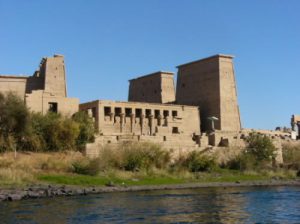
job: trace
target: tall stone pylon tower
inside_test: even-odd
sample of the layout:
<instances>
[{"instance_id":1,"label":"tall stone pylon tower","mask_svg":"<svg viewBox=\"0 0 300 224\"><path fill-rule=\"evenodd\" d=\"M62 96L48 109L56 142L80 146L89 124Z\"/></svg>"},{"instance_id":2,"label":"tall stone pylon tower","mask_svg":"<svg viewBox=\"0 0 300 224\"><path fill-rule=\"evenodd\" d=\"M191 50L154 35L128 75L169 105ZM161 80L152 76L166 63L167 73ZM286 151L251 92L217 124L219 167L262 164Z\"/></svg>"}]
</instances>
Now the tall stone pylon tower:
<instances>
[{"instance_id":1,"label":"tall stone pylon tower","mask_svg":"<svg viewBox=\"0 0 300 224\"><path fill-rule=\"evenodd\" d=\"M209 117L215 117L219 119L215 123L215 129L225 131L239 131L241 128L241 124L239 108L237 100L237 92L236 85L233 62L233 56L227 55L222 55L218 54L210 57L184 64L177 66L178 70L176 97L176 103L179 104L199 106L200 110L201 124L201 131L209 131L211 128L211 121L208 120Z\"/></svg>"}]
</instances>

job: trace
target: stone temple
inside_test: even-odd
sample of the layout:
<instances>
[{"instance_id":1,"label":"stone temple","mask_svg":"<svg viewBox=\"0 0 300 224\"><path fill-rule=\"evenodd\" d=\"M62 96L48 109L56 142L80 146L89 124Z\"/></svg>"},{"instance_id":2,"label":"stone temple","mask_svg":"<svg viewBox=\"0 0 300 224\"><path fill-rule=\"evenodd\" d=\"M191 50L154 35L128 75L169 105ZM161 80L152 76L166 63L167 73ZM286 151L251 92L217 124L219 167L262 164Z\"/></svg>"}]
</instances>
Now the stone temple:
<instances>
[{"instance_id":1,"label":"stone temple","mask_svg":"<svg viewBox=\"0 0 300 224\"><path fill-rule=\"evenodd\" d=\"M71 115L78 111L79 99L75 98L67 98L66 78L64 61L64 57L60 55L54 55L54 57L43 58L40 63L38 70L31 76L2 75L0 75L0 92L5 93L9 92L13 92L20 96L31 110L36 112L40 112L44 114L49 111L56 112L66 115Z\"/></svg>"},{"instance_id":2,"label":"stone temple","mask_svg":"<svg viewBox=\"0 0 300 224\"><path fill-rule=\"evenodd\" d=\"M79 110L84 111L93 118L98 134L94 143L87 144L86 154L92 157L98 155L101 148L108 144L113 145L129 141L149 141L161 144L166 149L181 151L193 150L197 149L201 150L210 147L243 146L245 137L253 130L242 129L237 96L237 91L233 61L233 56L220 54L177 66L177 82L175 88L174 73L163 71L156 72L129 80L129 87L128 102L105 100L97 100L79 104L79 98L67 98L66 77L64 57L56 54L52 57L43 58L37 71L31 76L0 75L0 92L14 92L19 95L30 109L36 112L46 113L50 111L70 116ZM287 133L272 131L259 131L270 136L275 140L291 138L291 133ZM294 117L291 124L298 125L299 117Z\"/></svg>"}]
</instances>

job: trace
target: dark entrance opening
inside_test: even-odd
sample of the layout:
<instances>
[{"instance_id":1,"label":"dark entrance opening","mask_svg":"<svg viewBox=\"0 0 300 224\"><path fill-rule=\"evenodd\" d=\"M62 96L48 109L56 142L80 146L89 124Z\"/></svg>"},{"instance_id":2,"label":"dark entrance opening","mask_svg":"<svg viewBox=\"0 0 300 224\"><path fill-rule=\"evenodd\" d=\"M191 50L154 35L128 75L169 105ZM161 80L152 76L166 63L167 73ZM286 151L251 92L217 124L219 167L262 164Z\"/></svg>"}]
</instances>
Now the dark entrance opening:
<instances>
[{"instance_id":1,"label":"dark entrance opening","mask_svg":"<svg viewBox=\"0 0 300 224\"><path fill-rule=\"evenodd\" d=\"M48 103L49 107L48 111L50 112L57 113L58 111L58 106L56 102L50 102Z\"/></svg>"}]
</instances>

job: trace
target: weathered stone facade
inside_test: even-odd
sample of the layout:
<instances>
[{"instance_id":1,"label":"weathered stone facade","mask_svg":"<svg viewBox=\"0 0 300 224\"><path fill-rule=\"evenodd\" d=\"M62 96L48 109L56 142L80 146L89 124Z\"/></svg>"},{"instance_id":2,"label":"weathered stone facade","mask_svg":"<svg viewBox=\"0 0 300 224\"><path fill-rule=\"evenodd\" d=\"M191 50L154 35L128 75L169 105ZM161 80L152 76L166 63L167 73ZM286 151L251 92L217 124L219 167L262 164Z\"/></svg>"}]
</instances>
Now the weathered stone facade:
<instances>
[{"instance_id":1,"label":"weathered stone facade","mask_svg":"<svg viewBox=\"0 0 300 224\"><path fill-rule=\"evenodd\" d=\"M4 93L13 92L20 96L31 110L36 112L40 112L44 114L50 110L69 116L73 114L78 111L79 105L79 98L67 98L66 79L64 60L64 57L60 55L54 55L54 57L43 58L40 64L39 69L35 72L33 76L22 76L0 75L0 92Z\"/></svg>"},{"instance_id":2,"label":"weathered stone facade","mask_svg":"<svg viewBox=\"0 0 300 224\"><path fill-rule=\"evenodd\" d=\"M226 55L217 55L185 64L177 66L178 72L176 95L176 103L187 105L199 106L201 110L201 128L203 131L207 131L211 129L210 123L208 119L210 117L215 117L219 119L215 123L215 130L232 131L239 131L241 128L241 124L238 104L237 101L237 94L235 78L233 64L232 60L234 56Z\"/></svg>"},{"instance_id":3,"label":"weathered stone facade","mask_svg":"<svg viewBox=\"0 0 300 224\"><path fill-rule=\"evenodd\" d=\"M130 85L129 86L129 92L128 101L138 102L161 103L174 103L175 101L174 73L168 72L164 72L160 71L160 72L153 73L148 75L129 80Z\"/></svg>"},{"instance_id":4,"label":"weathered stone facade","mask_svg":"<svg viewBox=\"0 0 300 224\"><path fill-rule=\"evenodd\" d=\"M95 142L87 145L86 153L89 157L97 156L102 147L108 144L118 144L125 141L149 141L159 143L165 148L175 150L180 152L190 150L205 150L209 148L229 147L233 146L242 147L246 144L245 140L251 131L241 129L241 124L238 104L235 78L232 57L228 55L217 55L210 57L178 66L178 73L176 95L174 85L174 74L169 72L157 72L130 80L128 102L120 102L99 100L81 104L79 109L88 112L94 119L99 134ZM265 133L278 142L286 137L277 133ZM211 124L210 117L215 117L215 131Z\"/></svg>"},{"instance_id":5,"label":"weathered stone facade","mask_svg":"<svg viewBox=\"0 0 300 224\"><path fill-rule=\"evenodd\" d=\"M93 117L98 134L94 143L87 144L86 154L91 157L99 155L99 150L107 144L118 144L125 141L149 141L161 144L167 149L173 149L179 151L183 151L195 149L200 150L223 147L234 146L243 147L247 136L254 131L270 136L274 141L280 152L281 141L289 141L294 133L288 133L277 131L266 131L241 129L241 124L237 97L237 93L233 62L233 57L229 55L217 55L177 66L178 72L176 91L174 85L174 74L170 72L157 72L130 80L128 102L100 100L79 104L78 98L68 98L67 95L64 59L60 54L53 57L43 58L38 69L33 76L6 76L0 75L0 92L6 93L11 91L23 98L29 108L34 111L44 113L52 111L67 115L71 115L79 110L85 111ZM291 122L293 130L300 131L300 116L293 115Z\"/></svg>"},{"instance_id":6,"label":"weathered stone facade","mask_svg":"<svg viewBox=\"0 0 300 224\"><path fill-rule=\"evenodd\" d=\"M196 142L200 135L199 114L198 107L191 106L164 104L132 102L123 102L98 100L93 102L85 103L80 105L80 110L85 111L93 117L97 129L99 133L96 143L90 144L87 148L87 154L92 155L96 154L101 147L106 144L116 143L124 141L134 140L139 141L149 141L163 144L166 147L176 149L183 148L198 147L200 142Z\"/></svg>"},{"instance_id":7,"label":"weathered stone facade","mask_svg":"<svg viewBox=\"0 0 300 224\"><path fill-rule=\"evenodd\" d=\"M292 115L291 122L292 131L292 135L295 135L291 137L294 139L299 139L300 137L300 115Z\"/></svg>"}]
</instances>

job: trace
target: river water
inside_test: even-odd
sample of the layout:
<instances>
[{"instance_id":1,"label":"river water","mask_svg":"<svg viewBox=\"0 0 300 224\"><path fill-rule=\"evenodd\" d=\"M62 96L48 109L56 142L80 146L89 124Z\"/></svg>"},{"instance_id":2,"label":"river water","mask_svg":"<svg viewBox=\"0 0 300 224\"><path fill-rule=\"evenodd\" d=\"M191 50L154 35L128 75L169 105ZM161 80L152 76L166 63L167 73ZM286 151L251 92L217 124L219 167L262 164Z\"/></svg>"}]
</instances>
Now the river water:
<instances>
[{"instance_id":1,"label":"river water","mask_svg":"<svg viewBox=\"0 0 300 224\"><path fill-rule=\"evenodd\" d=\"M95 195L56 198L48 199L36 199L12 202L0 202L0 223L44 223L48 224L79 223L184 223L294 223L300 223L300 187L240 187L238 188L209 188L178 190L170 190L139 192L107 193Z\"/></svg>"}]
</instances>

